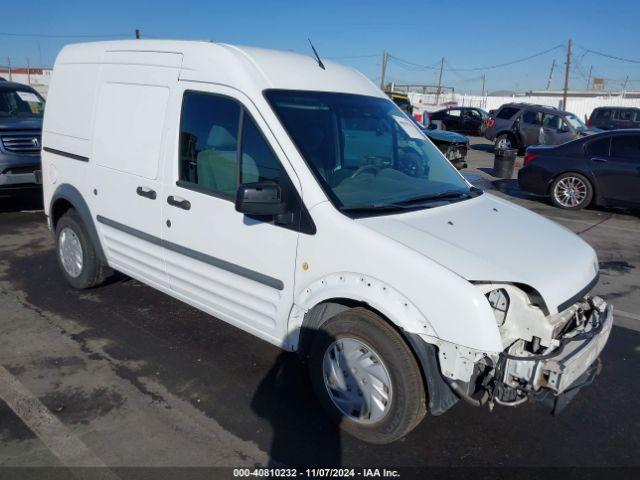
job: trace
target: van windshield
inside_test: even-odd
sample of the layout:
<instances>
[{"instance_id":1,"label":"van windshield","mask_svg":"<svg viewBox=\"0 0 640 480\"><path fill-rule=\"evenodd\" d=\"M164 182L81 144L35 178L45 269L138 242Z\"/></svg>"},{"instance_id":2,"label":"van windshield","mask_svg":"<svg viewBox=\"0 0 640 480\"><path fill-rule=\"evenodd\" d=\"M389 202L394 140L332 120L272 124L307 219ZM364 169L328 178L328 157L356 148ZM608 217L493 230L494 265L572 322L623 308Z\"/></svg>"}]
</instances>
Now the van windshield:
<instances>
[{"instance_id":1,"label":"van windshield","mask_svg":"<svg viewBox=\"0 0 640 480\"><path fill-rule=\"evenodd\" d=\"M44 100L36 93L29 91L24 91L4 89L0 89L0 118L20 118L29 117L42 118L44 110Z\"/></svg>"},{"instance_id":2,"label":"van windshield","mask_svg":"<svg viewBox=\"0 0 640 480\"><path fill-rule=\"evenodd\" d=\"M451 202L464 200L480 193L477 189L471 188L413 122L390 100L359 95L326 92L267 90L265 95L310 168L336 207L344 211L390 210L412 208L429 208Z\"/></svg>"}]
</instances>

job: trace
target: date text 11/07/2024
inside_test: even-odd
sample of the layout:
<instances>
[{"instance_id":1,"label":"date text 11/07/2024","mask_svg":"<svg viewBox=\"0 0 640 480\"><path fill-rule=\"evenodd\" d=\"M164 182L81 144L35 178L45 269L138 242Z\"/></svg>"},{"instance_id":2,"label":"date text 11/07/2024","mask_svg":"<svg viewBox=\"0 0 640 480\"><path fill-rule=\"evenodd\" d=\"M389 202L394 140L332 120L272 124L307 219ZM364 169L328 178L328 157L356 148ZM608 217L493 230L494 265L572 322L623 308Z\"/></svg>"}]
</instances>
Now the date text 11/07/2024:
<instances>
[{"instance_id":1,"label":"date text 11/07/2024","mask_svg":"<svg viewBox=\"0 0 640 480\"><path fill-rule=\"evenodd\" d=\"M363 468L359 469L347 468L309 468L305 469L287 468L258 468L254 469L242 468L233 470L233 475L235 478L250 477L261 477L270 478L274 477L289 478L383 478L399 478L400 474L397 470L382 468Z\"/></svg>"}]
</instances>

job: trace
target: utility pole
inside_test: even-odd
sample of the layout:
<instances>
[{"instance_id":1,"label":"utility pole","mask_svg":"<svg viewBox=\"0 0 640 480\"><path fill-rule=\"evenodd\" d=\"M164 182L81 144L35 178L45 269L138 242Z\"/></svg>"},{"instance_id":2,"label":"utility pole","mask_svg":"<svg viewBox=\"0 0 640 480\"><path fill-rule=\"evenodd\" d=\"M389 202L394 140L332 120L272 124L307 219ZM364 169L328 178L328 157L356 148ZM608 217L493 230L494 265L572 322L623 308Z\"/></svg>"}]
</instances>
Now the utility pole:
<instances>
[{"instance_id":1,"label":"utility pole","mask_svg":"<svg viewBox=\"0 0 640 480\"><path fill-rule=\"evenodd\" d=\"M42 55L40 40L37 40L37 44L39 56L39 62L41 70L44 67Z\"/></svg>"},{"instance_id":2,"label":"utility pole","mask_svg":"<svg viewBox=\"0 0 640 480\"><path fill-rule=\"evenodd\" d=\"M383 50L382 55L382 61L381 80L380 87L384 92L385 86L385 82L386 72L387 66L388 56L387 52Z\"/></svg>"},{"instance_id":3,"label":"utility pole","mask_svg":"<svg viewBox=\"0 0 640 480\"><path fill-rule=\"evenodd\" d=\"M8 56L7 59L8 65L9 81L12 81L12 77L11 62L10 56Z\"/></svg>"},{"instance_id":4,"label":"utility pole","mask_svg":"<svg viewBox=\"0 0 640 480\"><path fill-rule=\"evenodd\" d=\"M139 29L135 29L135 37L136 39L140 39L141 38L140 31Z\"/></svg>"},{"instance_id":5,"label":"utility pole","mask_svg":"<svg viewBox=\"0 0 640 480\"><path fill-rule=\"evenodd\" d=\"M571 58L571 53L572 41L570 38L568 41L566 60L565 76L563 94L563 110L567 110L567 102L569 83L569 78Z\"/></svg>"},{"instance_id":6,"label":"utility pole","mask_svg":"<svg viewBox=\"0 0 640 480\"><path fill-rule=\"evenodd\" d=\"M445 58L443 57L442 57L440 70L438 84L436 96L436 106L437 104L438 106L441 93L441 86L442 82L443 70Z\"/></svg>"},{"instance_id":7,"label":"utility pole","mask_svg":"<svg viewBox=\"0 0 640 480\"><path fill-rule=\"evenodd\" d=\"M485 93L485 82L486 78L484 73L482 76L482 95L480 96L484 97Z\"/></svg>"},{"instance_id":8,"label":"utility pole","mask_svg":"<svg viewBox=\"0 0 640 480\"><path fill-rule=\"evenodd\" d=\"M593 66L590 66L589 72L588 74L587 85L587 89L588 91L590 87L590 83L592 74L592 70Z\"/></svg>"},{"instance_id":9,"label":"utility pole","mask_svg":"<svg viewBox=\"0 0 640 480\"><path fill-rule=\"evenodd\" d=\"M553 74L555 67L555 59L553 59L552 64L550 71L547 85L546 90L549 90L551 83Z\"/></svg>"},{"instance_id":10,"label":"utility pole","mask_svg":"<svg viewBox=\"0 0 640 480\"><path fill-rule=\"evenodd\" d=\"M629 76L628 74L625 79L625 81L622 88L622 97L624 100L627 84L628 84Z\"/></svg>"},{"instance_id":11,"label":"utility pole","mask_svg":"<svg viewBox=\"0 0 640 480\"><path fill-rule=\"evenodd\" d=\"M27 71L28 81L28 85L31 85L30 78L30 64L29 57L27 57Z\"/></svg>"}]
</instances>

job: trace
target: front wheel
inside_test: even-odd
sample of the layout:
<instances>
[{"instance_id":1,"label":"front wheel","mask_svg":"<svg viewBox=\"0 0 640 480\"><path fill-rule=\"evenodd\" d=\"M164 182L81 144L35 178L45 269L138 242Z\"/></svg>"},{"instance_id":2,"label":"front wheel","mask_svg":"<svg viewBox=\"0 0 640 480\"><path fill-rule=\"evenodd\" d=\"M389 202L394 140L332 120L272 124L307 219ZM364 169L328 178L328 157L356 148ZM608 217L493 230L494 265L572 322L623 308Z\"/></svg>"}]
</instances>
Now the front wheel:
<instances>
[{"instance_id":1,"label":"front wheel","mask_svg":"<svg viewBox=\"0 0 640 480\"><path fill-rule=\"evenodd\" d=\"M553 204L563 209L576 210L587 207L591 203L593 196L593 188L591 182L584 176L577 173L570 172L562 174L556 178L552 184L550 191Z\"/></svg>"},{"instance_id":2,"label":"front wheel","mask_svg":"<svg viewBox=\"0 0 640 480\"><path fill-rule=\"evenodd\" d=\"M316 394L332 419L340 424L341 428L356 437L369 443L386 444L404 436L420 422L426 413L426 394L420 370L412 352L399 334L378 315L364 308L354 308L341 313L322 324L313 339L309 364L311 379Z\"/></svg>"}]
</instances>

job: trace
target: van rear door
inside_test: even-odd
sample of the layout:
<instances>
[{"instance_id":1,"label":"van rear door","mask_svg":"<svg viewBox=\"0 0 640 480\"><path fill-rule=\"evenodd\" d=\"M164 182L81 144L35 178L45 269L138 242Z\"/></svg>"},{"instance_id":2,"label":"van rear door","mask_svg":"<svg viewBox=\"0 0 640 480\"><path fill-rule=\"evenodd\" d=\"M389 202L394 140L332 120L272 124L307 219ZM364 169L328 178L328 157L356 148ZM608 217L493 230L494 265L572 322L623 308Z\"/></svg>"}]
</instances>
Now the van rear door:
<instances>
[{"instance_id":1,"label":"van rear door","mask_svg":"<svg viewBox=\"0 0 640 480\"><path fill-rule=\"evenodd\" d=\"M102 65L94 127L91 181L94 192L92 202L105 252L110 265L127 274L157 287L168 286L161 244L161 184L159 177L165 120L170 92L177 82L182 59L182 54L158 52L119 52L106 52Z\"/></svg>"}]
</instances>

